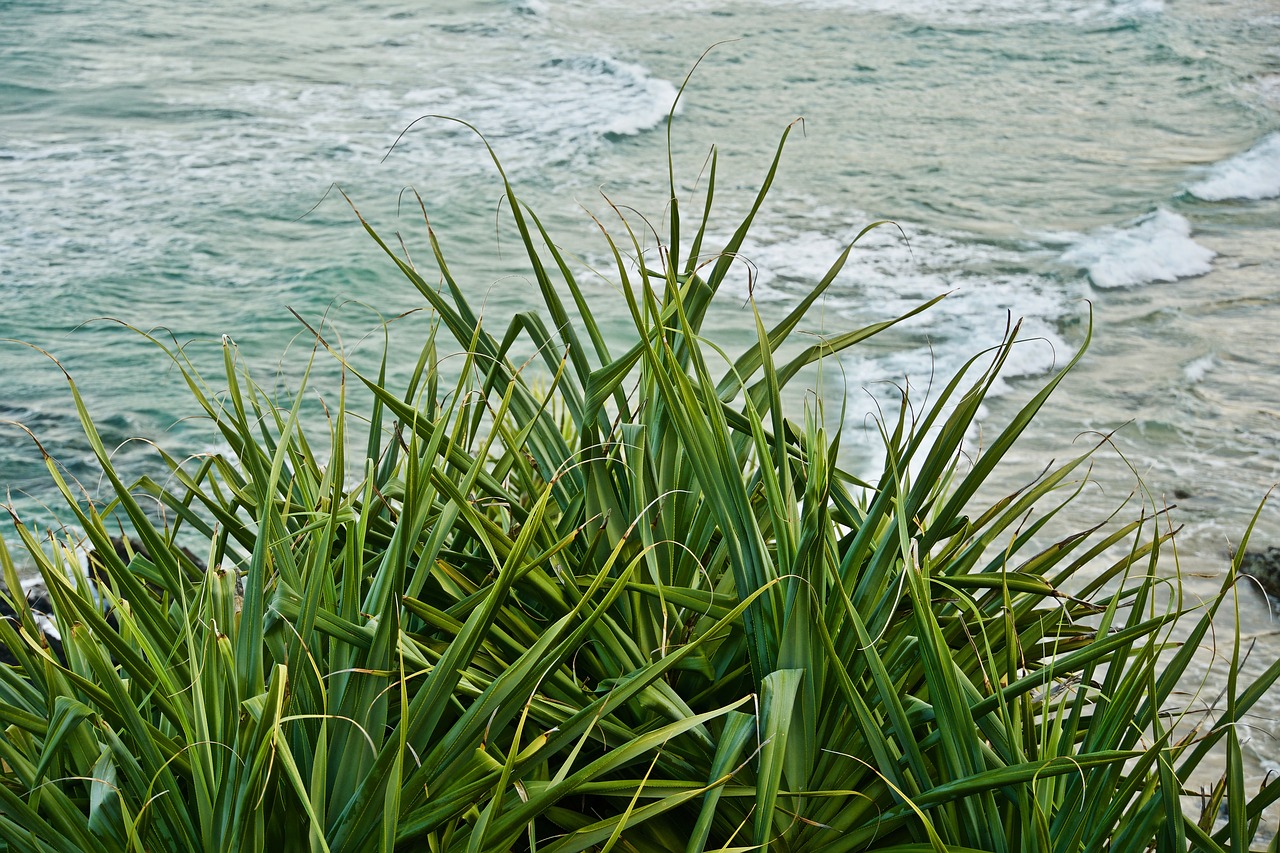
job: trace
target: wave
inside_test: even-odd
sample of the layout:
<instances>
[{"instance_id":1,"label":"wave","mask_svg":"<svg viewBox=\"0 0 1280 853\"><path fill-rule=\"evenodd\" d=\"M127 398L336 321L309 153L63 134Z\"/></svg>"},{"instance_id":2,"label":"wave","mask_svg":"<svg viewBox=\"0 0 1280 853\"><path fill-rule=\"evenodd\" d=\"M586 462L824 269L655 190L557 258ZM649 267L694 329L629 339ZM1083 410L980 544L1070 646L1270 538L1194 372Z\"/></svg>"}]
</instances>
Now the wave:
<instances>
[{"instance_id":1,"label":"wave","mask_svg":"<svg viewBox=\"0 0 1280 853\"><path fill-rule=\"evenodd\" d=\"M1188 188L1188 192L1198 198L1208 201L1220 201L1234 199L1256 200L1280 196L1280 131L1269 135L1247 151L1220 162L1210 168L1206 177Z\"/></svg>"},{"instance_id":2,"label":"wave","mask_svg":"<svg viewBox=\"0 0 1280 853\"><path fill-rule=\"evenodd\" d=\"M948 378L981 348L995 346L1003 339L1007 318L1023 321L1018 340L1001 374L1006 378L1044 374L1060 364L1070 349L1057 331L1062 320L1076 310L1071 306L1077 296L1052 278L1029 270L1026 251L905 227L909 240L890 225L872 231L857 244L825 299L825 308L842 318L835 324L843 329L900 316L940 294L949 294L939 304L895 327L893 347L860 347L856 357L841 361L851 388L866 388L888 402L898 394L888 382L908 381L917 385L933 378ZM820 281L855 232L835 234L762 228L741 250L740 274L731 286L737 298L745 298L749 281L757 302L796 299ZM1001 380L992 393L1001 394L1007 387Z\"/></svg>"},{"instance_id":3,"label":"wave","mask_svg":"<svg viewBox=\"0 0 1280 853\"><path fill-rule=\"evenodd\" d=\"M908 387L918 416L922 404L932 403L951 378L975 356L979 357L967 376L971 382L991 364L1011 322L1021 323L1018 336L987 396L992 399L1013 392L1012 378L1042 375L1064 365L1074 350L1059 331L1063 324L1081 313L1084 282L1063 282L1060 277L1040 272L1053 255L1038 244L996 245L969 236L932 233L904 223L905 236L892 226L878 228L860 240L812 316L821 318L824 332L843 332L900 316L941 294L947 296L927 310L843 353L823 371L828 381L841 383L850 410L842 441L852 471L871 478L883 469L884 451L876 422L892 423L901 413L901 390ZM820 281L856 232L814 231L806 223L838 221L831 211L797 213L793 228L762 223L744 245L724 296L745 299L750 285L756 300L797 301ZM990 414L984 404L969 429L966 441L980 441L980 425ZM943 408L950 413L959 398L953 397ZM776 316L778 308L766 307L764 313Z\"/></svg>"},{"instance_id":4,"label":"wave","mask_svg":"<svg viewBox=\"0 0 1280 853\"><path fill-rule=\"evenodd\" d=\"M581 56L551 60L546 67L557 70L558 84L578 88L566 99L572 102L564 118L575 123L583 123L593 128L598 134L620 136L634 135L656 126L666 118L676 100L678 90L670 81L654 77L642 66L600 56Z\"/></svg>"},{"instance_id":5,"label":"wave","mask_svg":"<svg viewBox=\"0 0 1280 853\"><path fill-rule=\"evenodd\" d=\"M1107 227L1080 238L1061 256L1062 263L1087 271L1094 285L1104 288L1124 287L1159 281L1168 282L1209 272L1215 252L1195 242L1191 237L1191 227L1186 218L1161 208L1122 227Z\"/></svg>"},{"instance_id":6,"label":"wave","mask_svg":"<svg viewBox=\"0 0 1280 853\"><path fill-rule=\"evenodd\" d=\"M905 5L898 0L802 0L802 5L816 7L902 16L923 21L963 25L1048 23L1090 23L1151 17L1161 14L1165 7L1163 0L1029 0L929 0ZM795 5L795 0L772 0L779 5Z\"/></svg>"},{"instance_id":7,"label":"wave","mask_svg":"<svg viewBox=\"0 0 1280 853\"><path fill-rule=\"evenodd\" d=\"M598 55L555 57L517 77L501 76L482 78L467 86L410 91L405 93L398 120L406 124L422 114L434 113L464 117L498 144L498 152L509 165L539 165L549 153L570 161L615 138L636 135L662 123L676 99L677 89L670 81L652 76L645 67Z\"/></svg>"},{"instance_id":8,"label":"wave","mask_svg":"<svg viewBox=\"0 0 1280 853\"><path fill-rule=\"evenodd\" d=\"M1217 359L1215 353L1210 353L1192 360L1183 366L1183 377L1188 385L1194 385L1200 383L1205 377L1209 373L1217 367Z\"/></svg>"}]
</instances>

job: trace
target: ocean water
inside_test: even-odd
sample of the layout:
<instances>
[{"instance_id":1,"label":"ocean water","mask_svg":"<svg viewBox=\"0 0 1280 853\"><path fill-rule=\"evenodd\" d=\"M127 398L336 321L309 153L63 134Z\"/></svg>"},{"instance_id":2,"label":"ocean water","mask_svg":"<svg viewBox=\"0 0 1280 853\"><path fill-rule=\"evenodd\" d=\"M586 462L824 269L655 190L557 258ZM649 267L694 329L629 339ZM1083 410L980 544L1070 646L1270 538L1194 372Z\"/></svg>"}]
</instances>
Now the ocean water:
<instances>
[{"instance_id":1,"label":"ocean water","mask_svg":"<svg viewBox=\"0 0 1280 853\"><path fill-rule=\"evenodd\" d=\"M196 453L211 440L155 346L128 326L177 342L216 376L222 335L230 335L263 377L289 382L309 344L289 310L328 323L359 354L377 352L366 331L421 302L366 236L338 186L377 228L425 254L425 230L408 186L420 194L454 271L495 319L528 306L515 243L501 228L497 174L476 134L438 114L466 120L487 137L521 195L539 211L558 240L588 263L606 255L587 211L607 216L605 197L659 217L666 188L666 116L691 65L714 42L681 101L670 140L682 193L690 195L713 143L720 153L721 235L751 200L784 128L798 118L773 195L745 252L752 291L764 311L785 312L868 221L894 219L860 243L821 311L825 329L880 321L946 291L942 304L842 360L848 465L869 471L877 461L865 413L890 403L897 383L925 389L1002 336L1008 317L1023 318L1023 338L985 415L993 429L1079 347L1092 315L1094 343L996 484L1008 490L1109 434L1077 511L1081 521L1102 521L1142 481L1155 500L1176 503L1180 570L1208 592L1280 468L1280 14L1273 0L652 0L450 0L434 3L227 0L203 5L134 0L0 0L0 419L0 481L15 512L36 522L56 518L38 441L91 491L96 487L59 363L73 376L123 467L139 471L155 464L148 443ZM746 263L714 319L728 340L749 339ZM1260 597L1244 596L1242 617L1262 660L1280 654L1270 610ZM1280 766L1280 745L1265 725L1249 744L1258 768ZM1280 509L1263 510L1254 544L1280 543ZM408 353L422 322L411 316L394 324Z\"/></svg>"}]
</instances>

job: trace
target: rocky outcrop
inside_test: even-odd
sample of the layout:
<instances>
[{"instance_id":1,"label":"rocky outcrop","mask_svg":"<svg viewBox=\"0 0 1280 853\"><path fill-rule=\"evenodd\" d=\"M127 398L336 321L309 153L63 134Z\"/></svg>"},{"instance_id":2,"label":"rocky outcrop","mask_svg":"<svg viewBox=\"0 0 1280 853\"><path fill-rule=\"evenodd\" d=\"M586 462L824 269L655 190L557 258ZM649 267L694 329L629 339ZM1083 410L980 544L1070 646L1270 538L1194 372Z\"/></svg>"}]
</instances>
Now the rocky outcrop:
<instances>
[{"instance_id":1,"label":"rocky outcrop","mask_svg":"<svg viewBox=\"0 0 1280 853\"><path fill-rule=\"evenodd\" d=\"M44 645L49 648L60 658L62 653L61 637L52 614L52 602L48 591L41 580L23 582L22 591L36 628ZM0 618L12 621L15 630L19 628L17 614L6 597L0 595ZM0 664L17 664L16 659L11 655L7 646L0 642Z\"/></svg>"},{"instance_id":2,"label":"rocky outcrop","mask_svg":"<svg viewBox=\"0 0 1280 853\"><path fill-rule=\"evenodd\" d=\"M1256 580L1258 584L1269 596L1280 599L1280 547L1273 546L1261 551L1248 551L1240 559L1239 572Z\"/></svg>"},{"instance_id":3,"label":"rocky outcrop","mask_svg":"<svg viewBox=\"0 0 1280 853\"><path fill-rule=\"evenodd\" d=\"M61 659L62 653L62 640L53 611L52 599L43 580L38 578L23 582L21 592L25 599L42 644ZM111 542L115 553L127 564L135 555L151 559L143 543L135 538L114 537ZM97 597L96 582L103 567L95 552L88 552L81 569L91 590ZM17 631L19 620L10 599L0 595L0 618L9 620ZM0 664L16 664L15 659L6 645L0 642ZM203 570L203 564L195 554L186 548L181 548L182 553ZM108 621L114 623L114 614L107 613Z\"/></svg>"}]
</instances>

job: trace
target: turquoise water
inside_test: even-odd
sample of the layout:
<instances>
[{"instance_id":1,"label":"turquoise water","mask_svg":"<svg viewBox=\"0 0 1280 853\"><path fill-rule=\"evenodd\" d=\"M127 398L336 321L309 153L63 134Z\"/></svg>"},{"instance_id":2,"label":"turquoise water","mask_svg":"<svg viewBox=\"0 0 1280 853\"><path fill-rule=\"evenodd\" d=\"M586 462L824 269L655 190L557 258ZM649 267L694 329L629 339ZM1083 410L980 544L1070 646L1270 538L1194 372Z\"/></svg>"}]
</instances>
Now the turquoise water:
<instances>
[{"instance_id":1,"label":"turquoise water","mask_svg":"<svg viewBox=\"0 0 1280 853\"><path fill-rule=\"evenodd\" d=\"M188 453L210 446L173 370L162 369L155 349L121 323L170 334L215 374L225 333L265 375L292 376L308 347L288 307L313 320L325 314L352 345L380 319L420 305L331 187L338 184L376 226L426 255L420 214L399 204L404 186L419 190L456 272L495 319L528 306L512 235L494 233L500 186L477 138L456 124L420 121L383 162L398 133L423 114L464 117L487 135L519 188L563 243L589 262L604 255L585 208L604 214L601 194L658 216L666 183L664 118L684 74L708 44L726 39L700 66L675 121L673 154L687 190L715 142L721 154L720 198L739 211L756 188L784 126L803 116L748 256L758 273L754 291L766 311L783 312L865 223L884 216L899 221L910 243L883 229L860 248L823 309L829 329L886 318L946 290L953 294L928 315L843 361L850 407L858 415L891 398L891 381L923 386L1001 336L1007 312L1024 318L1028 338L988 414L995 425L1081 342L1092 304L1097 341L1005 476L1010 488L1107 431L1123 455L1103 454L1079 512L1098 519L1133 489L1132 464L1155 495L1178 502L1183 570L1213 575L1280 469L1280 10L1269 0L1139 0L1132 2L973 0L778 0L443 2L432 7L379 2L225 2L197 5L135 0L0 0L0 336L41 346L71 371L125 468L153 467L145 439ZM37 350L0 343L0 420L23 422L87 489L96 487L60 370ZM38 448L20 428L0 424L0 481L23 517L43 520L51 495ZM747 333L745 268L715 320L729 338ZM853 467L874 465L874 453L852 429L846 456ZM1267 510L1258 536L1280 541L1280 516ZM1259 600L1244 615L1252 631L1271 624ZM400 322L406 352L421 327Z\"/></svg>"}]
</instances>

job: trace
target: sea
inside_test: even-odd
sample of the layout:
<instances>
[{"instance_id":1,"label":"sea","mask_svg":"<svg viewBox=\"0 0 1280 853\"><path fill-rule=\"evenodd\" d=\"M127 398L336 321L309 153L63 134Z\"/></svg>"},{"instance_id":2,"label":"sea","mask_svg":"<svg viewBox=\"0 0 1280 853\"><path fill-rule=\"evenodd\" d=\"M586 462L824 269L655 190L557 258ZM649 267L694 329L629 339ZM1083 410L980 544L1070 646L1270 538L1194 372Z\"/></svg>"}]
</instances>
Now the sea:
<instances>
[{"instance_id":1,"label":"sea","mask_svg":"<svg viewBox=\"0 0 1280 853\"><path fill-rule=\"evenodd\" d=\"M405 376L428 329L421 298L364 231L356 212L419 262L430 259L424 210L454 273L496 329L534 302L488 143L513 185L590 282L603 328L620 341L630 326L598 224L620 234L619 210L644 234L666 211L669 162L687 219L698 204L712 147L719 156L712 237L727 238L759 189L784 130L791 129L773 190L708 325L731 350L752 340L752 303L769 319L783 317L868 222L892 220L862 239L819 309L820 332L840 331L897 316L944 292L934 309L846 354L822 378L828 412L844 407L843 460L855 472L875 474L877 418L892 417L900 387L922 402L1020 319L1021 335L972 439L977 450L1092 336L1092 344L997 475L994 490L1014 491L1046 467L1100 445L1090 476L1069 516L1082 525L1144 510L1179 533L1164 570L1204 594L1217 589L1254 516L1253 548L1280 544L1280 504L1262 504L1280 476L1280 8L1274 0L449 0L427 4L370 0L179 0L0 0L0 500L28 524L66 522L45 466L45 451L90 495L102 492L68 389L71 377L123 470L156 470L155 444L181 456L219 449L161 344L185 352L217 391L226 337L265 387L289 394L315 340L295 312L358 359L376 360L390 322L393 380ZM1240 623L1258 667L1280 656L1273 602L1249 587L1239 594ZM1280 694L1264 697L1245 744L1255 775L1280 768ZM315 368L315 394L334 393L332 364ZM1222 680L1217 669L1192 700L1210 706Z\"/></svg>"}]
</instances>

